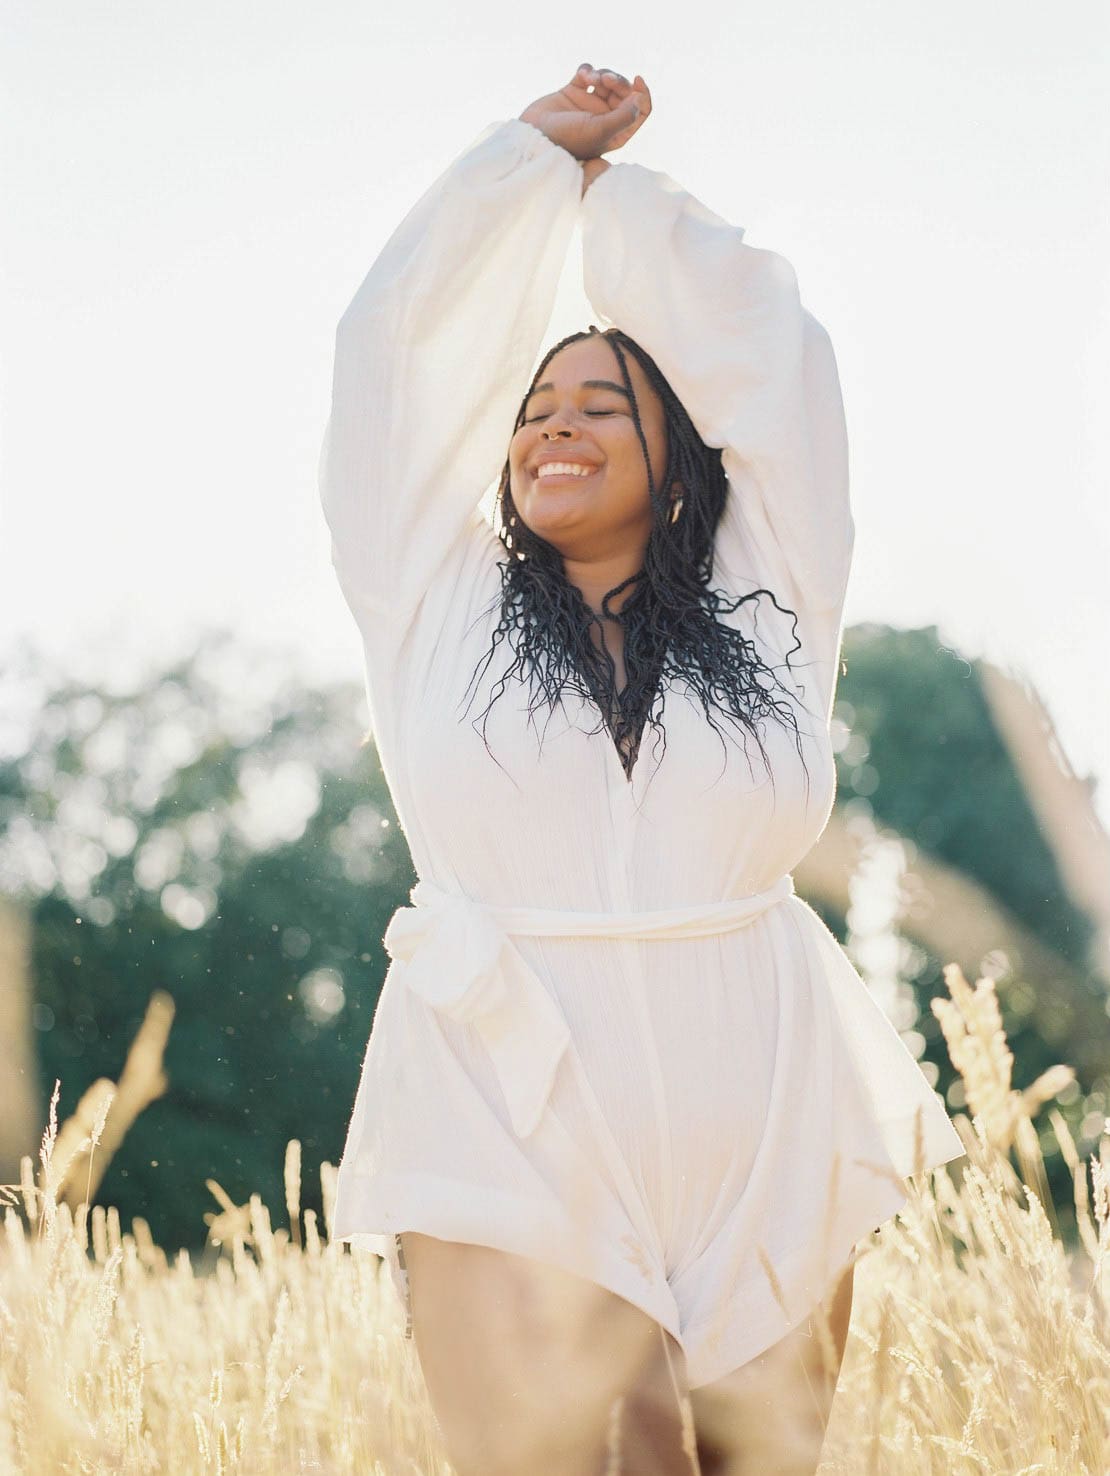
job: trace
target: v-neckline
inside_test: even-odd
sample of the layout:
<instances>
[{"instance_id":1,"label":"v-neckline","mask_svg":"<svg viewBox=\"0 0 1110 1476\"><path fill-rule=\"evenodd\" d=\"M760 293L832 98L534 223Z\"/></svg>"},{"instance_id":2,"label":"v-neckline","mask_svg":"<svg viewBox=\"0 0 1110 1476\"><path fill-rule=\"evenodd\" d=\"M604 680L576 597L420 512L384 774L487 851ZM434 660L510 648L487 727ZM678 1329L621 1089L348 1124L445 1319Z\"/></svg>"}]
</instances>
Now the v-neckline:
<instances>
[{"instance_id":1,"label":"v-neckline","mask_svg":"<svg viewBox=\"0 0 1110 1476\"><path fill-rule=\"evenodd\" d=\"M606 747L609 751L608 763L615 762L621 779L631 793L640 764L642 742L648 720L647 711L636 738L635 753L630 770L626 768L616 735L612 726L611 715L607 715L587 675L586 684L591 693L591 701L595 710L601 715ZM654 703L659 691L663 673L670 650L669 643L663 658L656 669L648 711ZM616 695L619 711L619 698L628 687L628 671L623 659L624 648L622 643L622 667L625 677L624 685Z\"/></svg>"},{"instance_id":2,"label":"v-neckline","mask_svg":"<svg viewBox=\"0 0 1110 1476\"><path fill-rule=\"evenodd\" d=\"M646 713L636 738L635 754L630 768L626 768L610 718L603 713L600 702L594 697L594 704L598 712L602 714L606 747L612 760L616 761L621 779L631 791L635 776L639 771L643 738L648 722ZM649 708L654 702L660 686L664 661L656 675ZM618 699L628 685L626 676L625 685L617 695Z\"/></svg>"},{"instance_id":3,"label":"v-neckline","mask_svg":"<svg viewBox=\"0 0 1110 1476\"><path fill-rule=\"evenodd\" d=\"M615 757L620 768L622 777L631 787L633 781L633 777L639 763L641 746L646 720L635 739L635 748L630 765L626 766L624 756L621 750L619 741L608 719L605 723L605 730L607 737L607 745Z\"/></svg>"}]
</instances>

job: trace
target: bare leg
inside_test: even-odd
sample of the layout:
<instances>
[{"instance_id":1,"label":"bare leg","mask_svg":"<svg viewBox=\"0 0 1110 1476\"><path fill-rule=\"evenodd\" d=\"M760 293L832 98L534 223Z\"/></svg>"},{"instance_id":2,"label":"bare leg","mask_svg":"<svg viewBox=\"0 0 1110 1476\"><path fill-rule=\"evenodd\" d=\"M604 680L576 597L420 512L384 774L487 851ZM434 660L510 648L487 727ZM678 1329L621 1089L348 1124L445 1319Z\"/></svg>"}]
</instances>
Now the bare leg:
<instances>
[{"instance_id":1,"label":"bare leg","mask_svg":"<svg viewBox=\"0 0 1110 1476\"><path fill-rule=\"evenodd\" d=\"M647 1313L595 1283L540 1262L487 1247L447 1241L407 1231L401 1236L412 1305L412 1331L429 1396L442 1430L448 1454L460 1476L598 1476L605 1470L607 1439L615 1402L632 1391L658 1387L661 1328ZM640 1476L686 1476L690 1466L622 1466Z\"/></svg>"},{"instance_id":2,"label":"bare leg","mask_svg":"<svg viewBox=\"0 0 1110 1476\"><path fill-rule=\"evenodd\" d=\"M622 1411L619 1470L622 1476L703 1476L699 1463L692 1407L690 1401L685 1357L681 1345L659 1326L657 1353L644 1370L636 1386L625 1398Z\"/></svg>"},{"instance_id":3,"label":"bare leg","mask_svg":"<svg viewBox=\"0 0 1110 1476\"><path fill-rule=\"evenodd\" d=\"M835 1283L833 1292L809 1318L761 1356L717 1382L691 1391L702 1476L812 1476L817 1469L848 1336L853 1293L854 1265L847 1266ZM820 1326L822 1310L827 1318L831 1344L826 1360Z\"/></svg>"}]
</instances>

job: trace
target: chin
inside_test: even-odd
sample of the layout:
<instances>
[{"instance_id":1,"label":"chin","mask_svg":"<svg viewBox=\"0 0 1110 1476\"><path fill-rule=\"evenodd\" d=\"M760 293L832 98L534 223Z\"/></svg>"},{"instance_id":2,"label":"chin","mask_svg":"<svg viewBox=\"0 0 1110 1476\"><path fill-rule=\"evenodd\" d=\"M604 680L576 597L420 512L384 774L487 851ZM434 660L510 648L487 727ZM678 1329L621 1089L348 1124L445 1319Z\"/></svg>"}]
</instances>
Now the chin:
<instances>
[{"instance_id":1,"label":"chin","mask_svg":"<svg viewBox=\"0 0 1110 1476\"><path fill-rule=\"evenodd\" d=\"M555 520L545 523L527 523L526 525L533 534L558 547L570 535L574 532L578 520L571 518Z\"/></svg>"},{"instance_id":2,"label":"chin","mask_svg":"<svg viewBox=\"0 0 1110 1476\"><path fill-rule=\"evenodd\" d=\"M550 492L529 499L527 517L521 512L520 503L516 503L518 514L529 529L539 536L549 538L553 532L563 529L581 528L586 505L583 499L568 498L558 499Z\"/></svg>"}]
</instances>

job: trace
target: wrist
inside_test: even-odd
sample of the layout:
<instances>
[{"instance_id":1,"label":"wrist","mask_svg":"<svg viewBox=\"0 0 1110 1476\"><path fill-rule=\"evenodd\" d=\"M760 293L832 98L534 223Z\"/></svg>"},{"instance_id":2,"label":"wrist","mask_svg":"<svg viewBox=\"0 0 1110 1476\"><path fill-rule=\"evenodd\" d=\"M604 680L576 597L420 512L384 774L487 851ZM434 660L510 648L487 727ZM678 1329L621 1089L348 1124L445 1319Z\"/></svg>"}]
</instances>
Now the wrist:
<instances>
[{"instance_id":1,"label":"wrist","mask_svg":"<svg viewBox=\"0 0 1110 1476\"><path fill-rule=\"evenodd\" d=\"M583 197L587 190L596 178L610 167L610 161L598 157L582 161L582 170L583 178L581 194Z\"/></svg>"},{"instance_id":2,"label":"wrist","mask_svg":"<svg viewBox=\"0 0 1110 1476\"><path fill-rule=\"evenodd\" d=\"M552 135L545 123L547 115L533 103L519 115L517 120L527 124L552 147L561 149L577 162L582 162L576 154L561 141Z\"/></svg>"}]
</instances>

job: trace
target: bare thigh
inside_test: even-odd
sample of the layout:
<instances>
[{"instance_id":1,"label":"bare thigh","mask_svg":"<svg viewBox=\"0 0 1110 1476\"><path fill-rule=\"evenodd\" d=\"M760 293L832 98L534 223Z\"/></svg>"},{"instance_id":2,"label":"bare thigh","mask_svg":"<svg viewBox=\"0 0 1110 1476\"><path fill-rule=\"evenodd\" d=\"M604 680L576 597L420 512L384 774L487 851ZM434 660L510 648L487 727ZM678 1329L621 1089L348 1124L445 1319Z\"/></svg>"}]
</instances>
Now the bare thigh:
<instances>
[{"instance_id":1,"label":"bare thigh","mask_svg":"<svg viewBox=\"0 0 1110 1476\"><path fill-rule=\"evenodd\" d=\"M667 1372L660 1356L665 1335L672 1350L678 1347L649 1315L608 1290L560 1268L489 1247L441 1240L414 1231L401 1235L411 1301L412 1332L430 1400L458 1476L532 1476L594 1476L603 1472L611 1425L625 1413L638 1418L649 1390L653 1398ZM642 1466L645 1476L681 1471L681 1465Z\"/></svg>"},{"instance_id":2,"label":"bare thigh","mask_svg":"<svg viewBox=\"0 0 1110 1476\"><path fill-rule=\"evenodd\" d=\"M817 1469L849 1331L855 1267L850 1263L835 1280L828 1296L810 1316L765 1353L723 1379L690 1391L702 1476L813 1476ZM823 1336L823 1318L829 1337Z\"/></svg>"}]
</instances>

